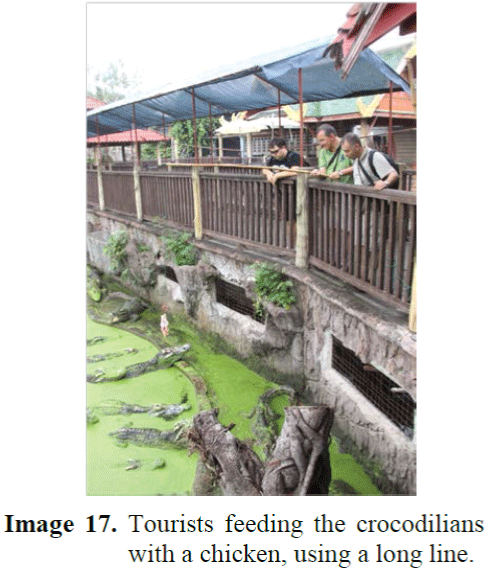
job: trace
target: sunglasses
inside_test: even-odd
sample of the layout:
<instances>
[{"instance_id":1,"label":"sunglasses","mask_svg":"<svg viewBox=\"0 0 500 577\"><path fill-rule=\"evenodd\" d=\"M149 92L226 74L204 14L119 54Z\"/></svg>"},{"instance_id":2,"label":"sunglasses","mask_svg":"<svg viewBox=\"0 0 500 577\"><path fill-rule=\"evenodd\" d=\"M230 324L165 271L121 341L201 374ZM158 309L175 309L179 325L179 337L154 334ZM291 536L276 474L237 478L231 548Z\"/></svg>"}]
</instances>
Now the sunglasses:
<instances>
[{"instance_id":1,"label":"sunglasses","mask_svg":"<svg viewBox=\"0 0 500 577\"><path fill-rule=\"evenodd\" d=\"M273 155L278 153L280 149L280 148L273 150L269 150L270 154L272 154Z\"/></svg>"}]
</instances>

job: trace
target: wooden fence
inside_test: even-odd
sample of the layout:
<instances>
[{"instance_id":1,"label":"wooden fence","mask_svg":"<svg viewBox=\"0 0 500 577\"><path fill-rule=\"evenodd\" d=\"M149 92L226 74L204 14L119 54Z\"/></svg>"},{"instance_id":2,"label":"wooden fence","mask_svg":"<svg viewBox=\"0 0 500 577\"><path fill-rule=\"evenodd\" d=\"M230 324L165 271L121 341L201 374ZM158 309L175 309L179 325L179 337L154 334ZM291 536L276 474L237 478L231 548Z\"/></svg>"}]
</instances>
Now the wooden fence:
<instances>
[{"instance_id":1,"label":"wooden fence","mask_svg":"<svg viewBox=\"0 0 500 577\"><path fill-rule=\"evenodd\" d=\"M272 186L262 175L222 172L219 167L184 166L177 170L161 172L140 171L135 175L139 185L139 195L134 187L134 173L102 172L104 209L146 220L162 218L170 225L194 231L197 238L204 236L263 247L267 250L295 257L295 264L300 267L311 265L345 281L362 290L379 298L401 310L409 311L416 256L416 194L395 190L376 191L372 188L342 184L301 175L281 180L278 186ZM87 203L99 208L99 171L87 171Z\"/></svg>"}]
</instances>

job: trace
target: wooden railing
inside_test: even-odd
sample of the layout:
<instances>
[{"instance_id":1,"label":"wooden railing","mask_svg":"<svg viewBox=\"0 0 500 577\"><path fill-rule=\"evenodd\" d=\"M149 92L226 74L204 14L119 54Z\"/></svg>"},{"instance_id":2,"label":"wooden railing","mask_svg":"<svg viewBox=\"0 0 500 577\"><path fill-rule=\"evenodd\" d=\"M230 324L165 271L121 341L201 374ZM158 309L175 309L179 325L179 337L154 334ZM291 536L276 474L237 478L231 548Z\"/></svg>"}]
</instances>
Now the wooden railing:
<instances>
[{"instance_id":1,"label":"wooden railing","mask_svg":"<svg viewBox=\"0 0 500 577\"><path fill-rule=\"evenodd\" d=\"M170 223L189 227L193 226L194 218L191 173L185 171L181 173L141 173L140 178L143 214L144 218L151 220L156 217L161 217Z\"/></svg>"},{"instance_id":2,"label":"wooden railing","mask_svg":"<svg viewBox=\"0 0 500 577\"><path fill-rule=\"evenodd\" d=\"M133 173L101 172L103 194L99 195L99 171L88 171L88 205L148 220L162 218L170 225L193 231L198 239L206 236L258 246L293 257L297 267L313 266L345 281L362 290L390 303L398 309L409 311L416 256L416 196L412 193L395 190L376 191L372 188L342 184L309 177L305 174L280 180L277 187L272 185L260 174L234 174L208 170L203 166L184 165L177 171L163 172L137 171Z\"/></svg>"},{"instance_id":3,"label":"wooden railing","mask_svg":"<svg viewBox=\"0 0 500 577\"><path fill-rule=\"evenodd\" d=\"M372 188L321 182L316 179L309 182L309 245L310 263L360 288L385 299L407 305L411 298L411 286L416 250L416 196L410 193L393 190L376 191Z\"/></svg>"},{"instance_id":4,"label":"wooden railing","mask_svg":"<svg viewBox=\"0 0 500 577\"><path fill-rule=\"evenodd\" d=\"M272 249L286 249L293 252L293 224L295 220L295 187L293 181L281 184L278 190L273 190L273 186L260 176L222 174L201 174L201 193L203 224L203 232L208 236L235 238L253 243L263 244Z\"/></svg>"}]
</instances>

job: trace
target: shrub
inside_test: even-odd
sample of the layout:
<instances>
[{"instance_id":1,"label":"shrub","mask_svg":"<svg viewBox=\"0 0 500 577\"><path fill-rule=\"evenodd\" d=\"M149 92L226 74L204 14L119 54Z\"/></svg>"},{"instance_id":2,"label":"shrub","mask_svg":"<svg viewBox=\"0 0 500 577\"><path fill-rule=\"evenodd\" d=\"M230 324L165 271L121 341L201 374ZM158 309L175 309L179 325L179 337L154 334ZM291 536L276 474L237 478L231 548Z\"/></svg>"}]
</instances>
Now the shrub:
<instances>
[{"instance_id":1,"label":"shrub","mask_svg":"<svg viewBox=\"0 0 500 577\"><path fill-rule=\"evenodd\" d=\"M127 260L126 247L129 239L128 234L125 230L120 230L110 236L102 251L110 257L111 271L115 274L119 274L125 267Z\"/></svg>"},{"instance_id":2,"label":"shrub","mask_svg":"<svg viewBox=\"0 0 500 577\"><path fill-rule=\"evenodd\" d=\"M196 249L189 241L192 236L188 233L180 233L180 234L164 237L162 237L166 247L171 256L173 257L177 265L181 266L186 265L194 265L198 262L198 257Z\"/></svg>"},{"instance_id":3,"label":"shrub","mask_svg":"<svg viewBox=\"0 0 500 577\"><path fill-rule=\"evenodd\" d=\"M291 305L296 302L296 298L293 292L293 282L273 266L264 263L260 263L254 266L257 271L255 281L255 289L257 298L254 304L257 315L261 316L263 313L263 301L267 301L277 305L285 309L289 309Z\"/></svg>"}]
</instances>

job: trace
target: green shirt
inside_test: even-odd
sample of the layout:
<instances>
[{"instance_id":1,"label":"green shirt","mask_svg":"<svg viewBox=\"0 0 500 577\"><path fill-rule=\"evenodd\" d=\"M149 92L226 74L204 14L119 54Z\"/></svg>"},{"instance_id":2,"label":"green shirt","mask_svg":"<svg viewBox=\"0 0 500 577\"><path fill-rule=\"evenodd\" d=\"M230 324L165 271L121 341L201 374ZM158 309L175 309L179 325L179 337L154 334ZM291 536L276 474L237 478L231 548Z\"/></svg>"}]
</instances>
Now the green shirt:
<instances>
[{"instance_id":1,"label":"green shirt","mask_svg":"<svg viewBox=\"0 0 500 577\"><path fill-rule=\"evenodd\" d=\"M342 150L340 150L335 159L326 170L326 174L328 175L339 170L348 168L352 166L352 161L345 156ZM318 168L326 167L335 153L320 147L318 154ZM352 174L340 177L339 182L348 183L352 184L354 182Z\"/></svg>"}]
</instances>

